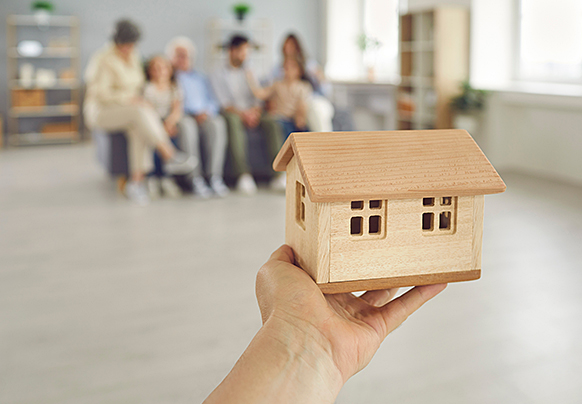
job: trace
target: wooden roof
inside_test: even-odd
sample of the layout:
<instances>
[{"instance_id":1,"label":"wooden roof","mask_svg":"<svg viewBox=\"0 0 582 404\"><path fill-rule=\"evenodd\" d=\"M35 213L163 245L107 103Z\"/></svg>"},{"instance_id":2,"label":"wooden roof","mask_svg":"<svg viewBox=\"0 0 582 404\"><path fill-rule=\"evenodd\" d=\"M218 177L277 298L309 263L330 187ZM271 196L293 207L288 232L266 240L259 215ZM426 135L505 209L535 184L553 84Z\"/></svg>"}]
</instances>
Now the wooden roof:
<instances>
[{"instance_id":1,"label":"wooden roof","mask_svg":"<svg viewBox=\"0 0 582 404\"><path fill-rule=\"evenodd\" d=\"M284 171L291 158L295 155L309 195L313 202L335 202L359 199L402 199L435 196L456 196L501 193L507 188L499 175L466 130L424 130L418 131L345 132L316 133L312 132L291 134L274 160L273 166L276 171Z\"/></svg>"}]
</instances>

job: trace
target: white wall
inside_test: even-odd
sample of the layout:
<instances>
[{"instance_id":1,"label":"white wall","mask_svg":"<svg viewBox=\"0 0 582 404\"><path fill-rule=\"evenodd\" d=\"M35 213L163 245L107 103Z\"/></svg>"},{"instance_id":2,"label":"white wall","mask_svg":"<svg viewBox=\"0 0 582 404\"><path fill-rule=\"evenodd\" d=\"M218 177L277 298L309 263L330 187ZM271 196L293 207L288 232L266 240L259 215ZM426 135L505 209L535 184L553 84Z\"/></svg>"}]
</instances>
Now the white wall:
<instances>
[{"instance_id":1,"label":"white wall","mask_svg":"<svg viewBox=\"0 0 582 404\"><path fill-rule=\"evenodd\" d=\"M146 55L161 52L169 39L177 35L186 35L192 38L199 46L203 50L206 22L213 17L228 18L232 16L231 9L236 0L174 0L170 1L152 0L100 0L96 1L76 0L52 0L56 7L55 14L72 15L79 16L81 23L81 55L84 68L90 54L104 43L110 35L114 21L122 17L132 18L142 26L145 35L139 49ZM291 30L298 32L304 40L307 51L318 59L322 53L322 6L320 1L314 0L246 0L252 7L250 17L270 18L272 24L275 54L278 55L282 35ZM0 30L2 34L0 42L0 113L6 117L7 100L6 73L6 42L4 34L6 30L6 16L12 14L29 14L31 1L25 0L2 0L0 10ZM203 66L204 52L201 50L198 66Z\"/></svg>"},{"instance_id":2,"label":"white wall","mask_svg":"<svg viewBox=\"0 0 582 404\"><path fill-rule=\"evenodd\" d=\"M516 170L535 175L582 185L582 97L537 95L533 94L510 92L493 92L489 98L489 106L486 112L482 146L492 163L500 170Z\"/></svg>"}]
</instances>

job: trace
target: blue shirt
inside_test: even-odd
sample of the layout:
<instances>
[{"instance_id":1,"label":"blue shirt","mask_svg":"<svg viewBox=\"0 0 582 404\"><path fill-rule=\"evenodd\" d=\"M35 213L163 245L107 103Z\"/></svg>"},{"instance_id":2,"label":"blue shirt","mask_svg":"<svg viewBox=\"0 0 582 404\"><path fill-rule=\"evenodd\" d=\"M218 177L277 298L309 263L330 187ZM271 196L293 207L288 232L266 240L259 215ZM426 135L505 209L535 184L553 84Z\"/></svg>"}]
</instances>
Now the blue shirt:
<instances>
[{"instance_id":1,"label":"blue shirt","mask_svg":"<svg viewBox=\"0 0 582 404\"><path fill-rule=\"evenodd\" d=\"M183 100L183 108L185 113L193 115L197 115L203 113L213 116L217 115L219 111L219 107L218 103L206 77L202 74L192 70L187 72L181 71L176 73L176 78L178 83L182 89L184 97Z\"/></svg>"}]
</instances>

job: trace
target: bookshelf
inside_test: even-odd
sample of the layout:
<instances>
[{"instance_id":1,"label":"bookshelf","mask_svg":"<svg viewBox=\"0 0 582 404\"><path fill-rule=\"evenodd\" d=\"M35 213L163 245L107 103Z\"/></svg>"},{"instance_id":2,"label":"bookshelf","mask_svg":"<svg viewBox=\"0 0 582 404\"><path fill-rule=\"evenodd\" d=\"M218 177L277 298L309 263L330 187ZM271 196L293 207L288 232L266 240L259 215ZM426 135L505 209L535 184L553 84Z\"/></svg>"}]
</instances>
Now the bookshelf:
<instances>
[{"instance_id":1,"label":"bookshelf","mask_svg":"<svg viewBox=\"0 0 582 404\"><path fill-rule=\"evenodd\" d=\"M76 142L79 138L80 110L80 96L81 86L78 78L79 64L79 20L73 16L50 16L47 24L39 25L34 15L10 15L7 19L7 64L9 99L7 144L15 146L26 145ZM24 40L38 41L42 46L42 50L37 54L32 55L21 52L18 46ZM42 81L37 80L40 69L54 73L54 79ZM25 81L20 73L24 64L31 66L34 73Z\"/></svg>"},{"instance_id":2,"label":"bookshelf","mask_svg":"<svg viewBox=\"0 0 582 404\"><path fill-rule=\"evenodd\" d=\"M452 124L449 104L451 99L459 90L460 83L468 77L469 57L469 12L466 8L449 6L400 15L400 41L399 52L401 81L398 90L397 102L398 116L397 129L437 129L450 128Z\"/></svg>"}]
</instances>

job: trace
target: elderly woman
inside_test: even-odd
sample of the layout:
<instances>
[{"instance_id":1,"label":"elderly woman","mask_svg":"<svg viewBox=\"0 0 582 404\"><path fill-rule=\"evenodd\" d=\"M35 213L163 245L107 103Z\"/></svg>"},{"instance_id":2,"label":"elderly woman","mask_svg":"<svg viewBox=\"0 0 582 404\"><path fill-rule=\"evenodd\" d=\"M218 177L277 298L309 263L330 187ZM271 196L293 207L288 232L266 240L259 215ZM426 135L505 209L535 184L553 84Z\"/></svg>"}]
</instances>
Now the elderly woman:
<instances>
[{"instance_id":1,"label":"elderly woman","mask_svg":"<svg viewBox=\"0 0 582 404\"><path fill-rule=\"evenodd\" d=\"M85 74L87 85L84 113L86 123L90 128L97 127L109 131L123 130L127 133L129 145L129 160L132 180L126 185L126 194L129 199L141 205L149 203L149 199L144 180L145 173L152 168L152 150L157 150L165 161L165 171L171 174L186 174L192 171L197 164L194 159L175 149L171 142L159 116L149 104L145 102L141 95L145 79L142 65L135 46L140 37L140 29L129 20L119 20L116 25L113 42L99 51L91 58Z\"/></svg>"},{"instance_id":2,"label":"elderly woman","mask_svg":"<svg viewBox=\"0 0 582 404\"><path fill-rule=\"evenodd\" d=\"M197 166L193 173L192 182L194 194L199 197L206 198L213 194L220 197L226 196L229 192L223 181L223 172L227 147L227 129L225 120L219 113L219 105L207 79L204 75L193 68L196 51L195 45L189 38L181 36L173 39L166 45L166 55L171 60L175 73L177 82L183 93L183 107L185 115L182 121L182 143L187 153L200 159L199 136L201 136L205 149L205 153L210 188L206 183L203 176L202 165Z\"/></svg>"}]
</instances>

